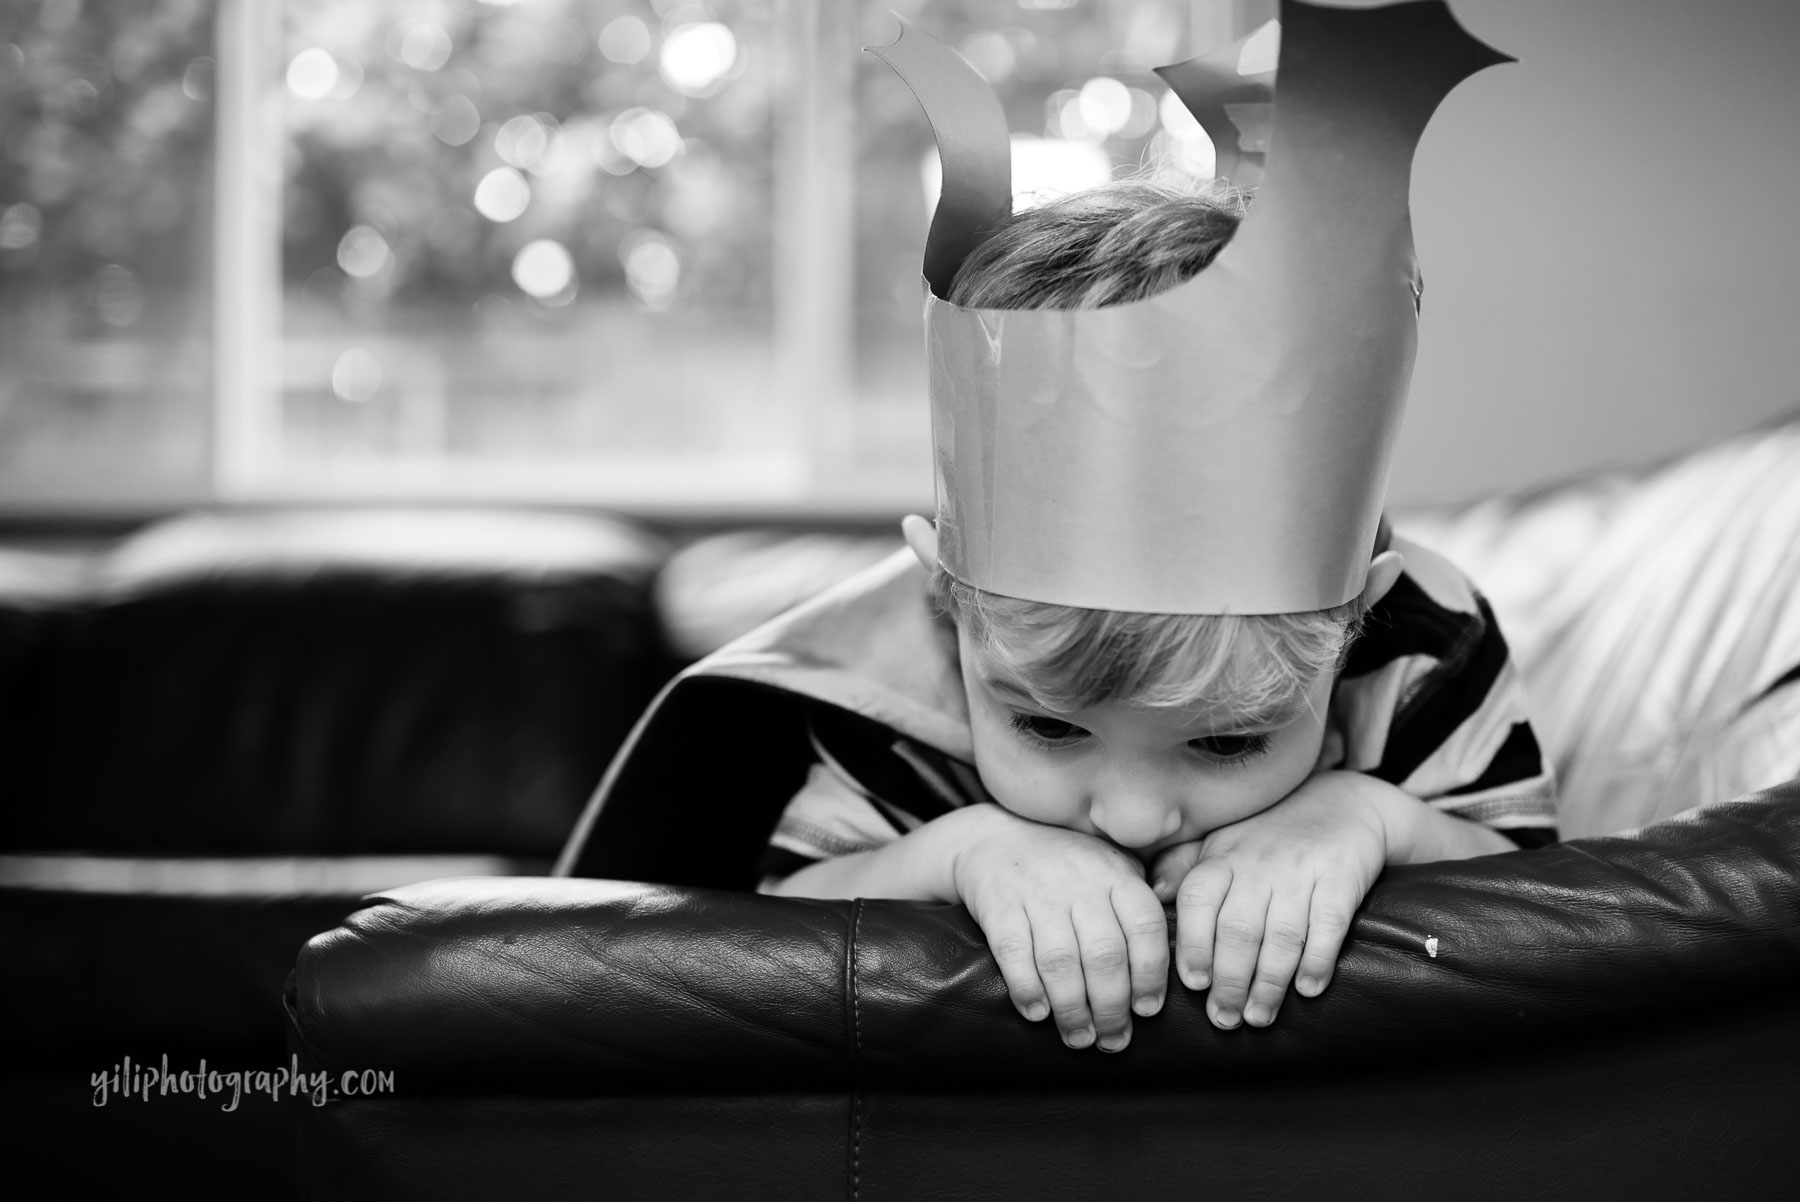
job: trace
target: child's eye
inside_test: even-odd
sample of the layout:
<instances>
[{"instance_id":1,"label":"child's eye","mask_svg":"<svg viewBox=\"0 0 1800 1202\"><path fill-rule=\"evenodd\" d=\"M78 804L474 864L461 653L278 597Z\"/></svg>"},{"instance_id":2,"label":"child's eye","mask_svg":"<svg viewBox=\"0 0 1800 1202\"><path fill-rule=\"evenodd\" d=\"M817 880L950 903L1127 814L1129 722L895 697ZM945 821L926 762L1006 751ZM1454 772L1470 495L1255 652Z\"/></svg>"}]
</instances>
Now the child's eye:
<instances>
[{"instance_id":1,"label":"child's eye","mask_svg":"<svg viewBox=\"0 0 1800 1202\"><path fill-rule=\"evenodd\" d=\"M1188 745L1214 761L1225 763L1241 762L1268 751L1269 737L1265 734L1232 734L1208 736L1190 741Z\"/></svg>"},{"instance_id":2,"label":"child's eye","mask_svg":"<svg viewBox=\"0 0 1800 1202\"><path fill-rule=\"evenodd\" d=\"M1009 718L1009 726L1028 742L1041 746L1050 747L1066 745L1087 734L1085 730L1070 723L1043 715L1014 711Z\"/></svg>"}]
</instances>

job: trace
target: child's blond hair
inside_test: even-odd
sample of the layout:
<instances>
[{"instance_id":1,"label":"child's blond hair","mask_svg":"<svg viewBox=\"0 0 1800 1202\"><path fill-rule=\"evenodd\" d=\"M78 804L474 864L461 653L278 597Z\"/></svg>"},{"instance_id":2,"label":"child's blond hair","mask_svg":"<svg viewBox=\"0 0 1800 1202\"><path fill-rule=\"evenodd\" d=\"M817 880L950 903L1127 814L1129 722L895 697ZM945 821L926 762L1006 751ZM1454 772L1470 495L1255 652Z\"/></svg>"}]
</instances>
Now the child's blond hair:
<instances>
[{"instance_id":1,"label":"child's blond hair","mask_svg":"<svg viewBox=\"0 0 1800 1202\"><path fill-rule=\"evenodd\" d=\"M1047 709L1067 711L1110 700L1162 707L1209 704L1246 717L1276 714L1293 706L1321 675L1338 667L1361 618L1357 602L1322 611L1272 615L1174 615L1096 610L1022 600L988 593L949 576L939 568L932 576L932 594L978 648L993 657ZM959 270L947 299L969 308L1092 308L1138 300L1175 286L1207 266L1235 232L1249 198L1234 189L1137 179L1097 187L1015 214L971 253Z\"/></svg>"}]
</instances>

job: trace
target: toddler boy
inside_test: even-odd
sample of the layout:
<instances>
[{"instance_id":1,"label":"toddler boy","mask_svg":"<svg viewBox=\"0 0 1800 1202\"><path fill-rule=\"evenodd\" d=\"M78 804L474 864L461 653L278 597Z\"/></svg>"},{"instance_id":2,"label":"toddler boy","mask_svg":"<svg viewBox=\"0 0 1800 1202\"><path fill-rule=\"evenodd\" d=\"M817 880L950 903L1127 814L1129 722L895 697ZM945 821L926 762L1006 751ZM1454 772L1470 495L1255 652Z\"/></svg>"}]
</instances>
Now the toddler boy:
<instances>
[{"instance_id":1,"label":"toddler boy","mask_svg":"<svg viewBox=\"0 0 1800 1202\"><path fill-rule=\"evenodd\" d=\"M1283 0L1281 58L1264 175L1253 206L1232 193L1120 183L1012 216L1005 113L979 76L946 47L911 30L880 52L921 99L937 136L945 183L924 256L939 513L902 524L909 548L703 660L667 688L616 760L564 858L562 870L604 876L619 862L671 882L726 880L746 842L768 838L761 888L800 896L934 899L965 904L987 937L1014 1003L1029 1020L1053 1016L1067 1045L1117 1051L1164 1001L1171 963L1165 903L1176 904L1173 967L1221 1028L1272 1023L1291 982L1306 997L1326 988L1353 913L1384 866L1530 847L1554 838L1552 791L1494 615L1455 567L1388 531L1381 503L1414 353L1419 287L1406 202L1412 150L1437 102L1461 79L1500 57L1462 31L1439 0L1352 10ZM1249 94L1234 61L1205 59L1163 71L1192 112L1217 117Z\"/></svg>"},{"instance_id":2,"label":"toddler boy","mask_svg":"<svg viewBox=\"0 0 1800 1202\"><path fill-rule=\"evenodd\" d=\"M811 725L818 762L774 832L763 889L783 894L928 898L966 903L988 937L1015 1003L1029 1019L1053 1014L1069 1046L1116 1050L1129 1040L1131 1015L1157 1012L1170 968L1163 902L1177 901L1176 968L1188 988L1211 989L1207 1012L1220 1027L1272 1022L1291 979L1306 997L1325 988L1351 916L1382 867L1540 845L1554 838L1552 790L1501 635L1485 602L1450 563L1383 530L1359 597L1335 609L1280 615L1170 615L1096 610L1016 600L966 585L941 569L932 524L913 516L903 526L915 564L901 576L906 588L931 594L953 631L976 773L884 729L821 715ZM1015 215L964 262L948 299L969 309L1083 308L1136 301L1184 281L1211 262L1242 218L1241 197L1137 181L1106 186Z\"/></svg>"}]
</instances>

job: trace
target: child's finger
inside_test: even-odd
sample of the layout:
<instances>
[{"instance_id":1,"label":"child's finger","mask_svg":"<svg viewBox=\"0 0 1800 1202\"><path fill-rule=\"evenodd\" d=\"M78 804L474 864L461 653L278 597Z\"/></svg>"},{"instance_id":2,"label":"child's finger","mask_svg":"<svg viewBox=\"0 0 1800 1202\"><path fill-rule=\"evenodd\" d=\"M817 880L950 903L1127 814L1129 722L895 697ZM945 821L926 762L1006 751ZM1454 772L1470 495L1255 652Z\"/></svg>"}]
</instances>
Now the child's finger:
<instances>
[{"instance_id":1,"label":"child's finger","mask_svg":"<svg viewBox=\"0 0 1800 1202\"><path fill-rule=\"evenodd\" d=\"M1119 1051L1129 1042L1131 1027L1131 983L1128 941L1111 907L1103 902L1100 907L1078 906L1072 916L1076 936L1081 948L1081 963L1086 985L1087 1002L1099 1046L1106 1051Z\"/></svg>"},{"instance_id":2,"label":"child's finger","mask_svg":"<svg viewBox=\"0 0 1800 1202\"><path fill-rule=\"evenodd\" d=\"M1336 961L1348 932L1360 895L1351 887L1322 883L1315 890L1311 903L1307 939L1297 972L1296 989L1303 996L1317 996L1329 983L1334 973Z\"/></svg>"},{"instance_id":3,"label":"child's finger","mask_svg":"<svg viewBox=\"0 0 1800 1202\"><path fill-rule=\"evenodd\" d=\"M1040 1021L1050 1013L1050 1003L1037 971L1031 926L1023 910L1014 910L1000 917L983 922L984 933L1015 1007L1030 1021Z\"/></svg>"},{"instance_id":4,"label":"child's finger","mask_svg":"<svg viewBox=\"0 0 1800 1202\"><path fill-rule=\"evenodd\" d=\"M1270 901L1269 889L1246 887L1245 882L1238 881L1219 910L1213 957L1213 982L1206 1008L1215 1025L1227 1029L1238 1027L1260 953Z\"/></svg>"},{"instance_id":5,"label":"child's finger","mask_svg":"<svg viewBox=\"0 0 1800 1202\"><path fill-rule=\"evenodd\" d=\"M1149 876L1155 898L1166 905L1175 900L1177 889L1187 874L1202 857L1202 845L1198 840L1173 846L1158 855L1152 867Z\"/></svg>"},{"instance_id":6,"label":"child's finger","mask_svg":"<svg viewBox=\"0 0 1800 1202\"><path fill-rule=\"evenodd\" d=\"M1036 974L1043 983L1049 1006L1064 1041L1069 1047L1084 1048L1091 1045L1096 1037L1088 1002L1086 981L1081 959L1081 947L1068 915L1050 912L1030 915Z\"/></svg>"},{"instance_id":7,"label":"child's finger","mask_svg":"<svg viewBox=\"0 0 1800 1202\"><path fill-rule=\"evenodd\" d=\"M1181 982L1190 989L1203 990L1211 986L1217 914L1228 894L1233 880L1230 866L1222 859L1203 860L1187 873L1177 891L1177 921L1176 966Z\"/></svg>"},{"instance_id":8,"label":"child's finger","mask_svg":"<svg viewBox=\"0 0 1800 1202\"><path fill-rule=\"evenodd\" d=\"M1149 1016L1158 1013L1163 1003L1169 975L1169 946L1166 914L1156 895L1133 882L1130 886L1115 887L1112 893L1113 909L1127 940L1129 950L1132 1009L1136 1015Z\"/></svg>"},{"instance_id":9,"label":"child's finger","mask_svg":"<svg viewBox=\"0 0 1800 1202\"><path fill-rule=\"evenodd\" d=\"M1244 1023L1263 1028L1273 1022L1296 971L1308 933L1311 896L1279 891L1271 898L1254 975L1243 1014Z\"/></svg>"}]
</instances>

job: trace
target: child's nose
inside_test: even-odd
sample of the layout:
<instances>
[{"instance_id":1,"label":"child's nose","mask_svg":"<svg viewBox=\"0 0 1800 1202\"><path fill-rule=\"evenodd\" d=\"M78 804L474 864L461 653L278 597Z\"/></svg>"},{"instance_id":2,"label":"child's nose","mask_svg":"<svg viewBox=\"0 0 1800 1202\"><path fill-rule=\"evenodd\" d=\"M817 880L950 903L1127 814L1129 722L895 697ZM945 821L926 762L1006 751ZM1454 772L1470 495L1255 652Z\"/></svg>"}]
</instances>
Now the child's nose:
<instances>
[{"instance_id":1,"label":"child's nose","mask_svg":"<svg viewBox=\"0 0 1800 1202\"><path fill-rule=\"evenodd\" d=\"M1156 791L1121 787L1100 790L1090 801L1089 819L1104 837L1127 849L1143 848L1171 835L1180 827L1180 808Z\"/></svg>"}]
</instances>

